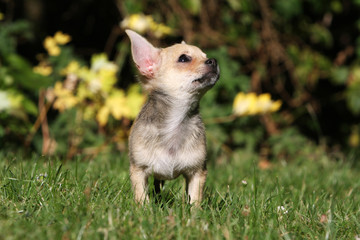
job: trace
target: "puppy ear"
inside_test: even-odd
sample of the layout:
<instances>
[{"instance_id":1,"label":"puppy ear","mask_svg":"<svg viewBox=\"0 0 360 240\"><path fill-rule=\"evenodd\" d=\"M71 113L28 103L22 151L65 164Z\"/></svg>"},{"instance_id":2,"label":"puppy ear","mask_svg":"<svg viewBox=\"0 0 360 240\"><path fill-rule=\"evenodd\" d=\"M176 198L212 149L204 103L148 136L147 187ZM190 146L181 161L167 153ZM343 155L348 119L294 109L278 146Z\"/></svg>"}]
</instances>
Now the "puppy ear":
<instances>
[{"instance_id":1,"label":"puppy ear","mask_svg":"<svg viewBox=\"0 0 360 240\"><path fill-rule=\"evenodd\" d=\"M131 41L131 47L133 59L135 63L141 74L150 79L153 78L160 64L160 49L156 48L151 44L143 37L135 32L131 30L126 30L125 32L129 37Z\"/></svg>"}]
</instances>

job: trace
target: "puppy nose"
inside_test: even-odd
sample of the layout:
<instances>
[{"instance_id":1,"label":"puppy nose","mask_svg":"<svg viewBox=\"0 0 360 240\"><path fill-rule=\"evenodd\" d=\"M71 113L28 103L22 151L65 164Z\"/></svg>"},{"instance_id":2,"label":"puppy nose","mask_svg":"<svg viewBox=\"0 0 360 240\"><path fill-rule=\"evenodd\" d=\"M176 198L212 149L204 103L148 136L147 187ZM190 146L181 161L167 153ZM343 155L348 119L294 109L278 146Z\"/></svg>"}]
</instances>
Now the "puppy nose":
<instances>
[{"instance_id":1,"label":"puppy nose","mask_svg":"<svg viewBox=\"0 0 360 240\"><path fill-rule=\"evenodd\" d=\"M216 59L212 58L211 58L207 60L206 59L205 64L210 66L215 67L217 66L217 62Z\"/></svg>"}]
</instances>

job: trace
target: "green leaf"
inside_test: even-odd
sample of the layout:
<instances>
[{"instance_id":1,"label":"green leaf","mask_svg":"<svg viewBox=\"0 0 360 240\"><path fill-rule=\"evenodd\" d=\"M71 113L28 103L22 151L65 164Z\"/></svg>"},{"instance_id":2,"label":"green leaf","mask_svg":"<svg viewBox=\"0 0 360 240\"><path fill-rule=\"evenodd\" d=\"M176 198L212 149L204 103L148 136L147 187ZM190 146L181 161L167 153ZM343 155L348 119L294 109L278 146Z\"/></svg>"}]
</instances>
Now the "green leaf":
<instances>
[{"instance_id":1,"label":"green leaf","mask_svg":"<svg viewBox=\"0 0 360 240\"><path fill-rule=\"evenodd\" d=\"M3 137L5 134L5 130L0 124L0 137Z\"/></svg>"},{"instance_id":2,"label":"green leaf","mask_svg":"<svg viewBox=\"0 0 360 240\"><path fill-rule=\"evenodd\" d=\"M349 73L349 68L344 66L343 67L339 67L332 69L331 74L331 78L332 82L339 85L344 84L346 83Z\"/></svg>"},{"instance_id":3,"label":"green leaf","mask_svg":"<svg viewBox=\"0 0 360 240\"><path fill-rule=\"evenodd\" d=\"M357 37L356 41L356 45L355 50L357 57L360 58L360 37ZM360 20L359 22L359 31L360 29Z\"/></svg>"},{"instance_id":4,"label":"green leaf","mask_svg":"<svg viewBox=\"0 0 360 240\"><path fill-rule=\"evenodd\" d=\"M298 0L276 0L274 6L277 12L280 16L286 18L284 19L289 19L299 15L302 13L302 1Z\"/></svg>"},{"instance_id":5,"label":"green leaf","mask_svg":"<svg viewBox=\"0 0 360 240\"><path fill-rule=\"evenodd\" d=\"M240 11L241 9L241 2L238 0L227 0L227 1L232 9L236 11Z\"/></svg>"},{"instance_id":6,"label":"green leaf","mask_svg":"<svg viewBox=\"0 0 360 240\"><path fill-rule=\"evenodd\" d=\"M331 32L325 27L319 24L313 24L312 26L311 24L309 31L310 35L310 39L313 43L317 44L321 44L325 46L326 47L331 47L333 44L333 38Z\"/></svg>"},{"instance_id":7,"label":"green leaf","mask_svg":"<svg viewBox=\"0 0 360 240\"><path fill-rule=\"evenodd\" d=\"M332 1L330 5L333 12L334 11L336 13L341 13L343 10L343 6L341 2L342 1Z\"/></svg>"},{"instance_id":8,"label":"green leaf","mask_svg":"<svg viewBox=\"0 0 360 240\"><path fill-rule=\"evenodd\" d=\"M34 36L33 35L31 31L30 23L24 20L18 20L10 24L0 23L0 56L3 55L5 56L16 52L16 48L17 42L16 38L20 35L22 39L30 39Z\"/></svg>"},{"instance_id":9,"label":"green leaf","mask_svg":"<svg viewBox=\"0 0 360 240\"><path fill-rule=\"evenodd\" d=\"M38 112L37 106L29 99L28 98L24 98L22 102L24 110L28 113L33 115L36 116Z\"/></svg>"},{"instance_id":10,"label":"green leaf","mask_svg":"<svg viewBox=\"0 0 360 240\"><path fill-rule=\"evenodd\" d=\"M182 5L194 15L196 15L200 12L201 6L201 0L183 0L185 1L181 1Z\"/></svg>"},{"instance_id":11,"label":"green leaf","mask_svg":"<svg viewBox=\"0 0 360 240\"><path fill-rule=\"evenodd\" d=\"M355 0L353 1L356 5L360 6L360 0Z\"/></svg>"},{"instance_id":12,"label":"green leaf","mask_svg":"<svg viewBox=\"0 0 360 240\"><path fill-rule=\"evenodd\" d=\"M18 84L19 86L32 91L37 90L41 88L47 87L51 85L51 81L49 77L47 77L34 73L31 65L25 59L20 56L16 54L10 54L6 59L9 66L8 65L9 75L10 75L14 78L14 82Z\"/></svg>"},{"instance_id":13,"label":"green leaf","mask_svg":"<svg viewBox=\"0 0 360 240\"><path fill-rule=\"evenodd\" d=\"M350 85L346 91L346 97L348 106L351 111L356 115L360 114L360 82L358 82Z\"/></svg>"},{"instance_id":14,"label":"green leaf","mask_svg":"<svg viewBox=\"0 0 360 240\"><path fill-rule=\"evenodd\" d=\"M143 1L126 0L122 3L122 7L123 6L125 11L128 15L143 12L144 9L144 5Z\"/></svg>"}]
</instances>

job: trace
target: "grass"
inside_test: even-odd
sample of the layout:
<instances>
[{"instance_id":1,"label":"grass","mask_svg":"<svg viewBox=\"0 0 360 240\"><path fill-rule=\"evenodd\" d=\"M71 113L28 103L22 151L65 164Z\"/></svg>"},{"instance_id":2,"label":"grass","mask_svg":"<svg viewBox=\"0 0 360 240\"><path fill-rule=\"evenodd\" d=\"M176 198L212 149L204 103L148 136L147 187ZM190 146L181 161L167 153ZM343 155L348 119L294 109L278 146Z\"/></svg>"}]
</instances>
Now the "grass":
<instances>
[{"instance_id":1,"label":"grass","mask_svg":"<svg viewBox=\"0 0 360 240\"><path fill-rule=\"evenodd\" d=\"M128 161L125 155L118 154L100 156L95 159L86 161L80 157L75 161L63 163L58 159L35 156L28 159L7 156L3 153L0 158L0 239L280 239L355 239L360 233L360 169L352 167L348 164L332 160L323 155L316 160L300 160L289 163L274 163L270 169L262 170L257 167L254 159L245 157L234 157L231 162L216 164L210 159L208 166L209 173L202 210L192 209L185 203L183 179L167 182L158 204L154 199L145 207L138 207L134 204L128 174Z\"/></svg>"}]
</instances>

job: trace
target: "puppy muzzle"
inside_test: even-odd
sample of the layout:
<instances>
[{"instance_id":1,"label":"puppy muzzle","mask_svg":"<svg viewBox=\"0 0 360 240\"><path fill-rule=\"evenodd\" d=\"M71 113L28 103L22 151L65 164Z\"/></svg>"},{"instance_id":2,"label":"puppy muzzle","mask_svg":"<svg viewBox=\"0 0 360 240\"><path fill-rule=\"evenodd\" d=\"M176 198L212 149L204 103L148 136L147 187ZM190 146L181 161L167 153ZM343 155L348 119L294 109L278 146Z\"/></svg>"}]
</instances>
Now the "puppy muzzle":
<instances>
[{"instance_id":1,"label":"puppy muzzle","mask_svg":"<svg viewBox=\"0 0 360 240\"><path fill-rule=\"evenodd\" d=\"M205 63L208 67L209 68L209 72L203 76L205 77L210 81L209 83L210 85L214 85L218 80L220 76L220 69L217 63L216 59L212 58L211 58L207 60L206 59Z\"/></svg>"},{"instance_id":2,"label":"puppy muzzle","mask_svg":"<svg viewBox=\"0 0 360 240\"><path fill-rule=\"evenodd\" d=\"M199 78L192 81L192 83L194 87L193 91L196 92L205 92L214 86L215 84L218 80L220 76L220 70L218 65L216 59L212 58L211 59L207 59L204 63L205 64L207 69L205 73Z\"/></svg>"},{"instance_id":3,"label":"puppy muzzle","mask_svg":"<svg viewBox=\"0 0 360 240\"><path fill-rule=\"evenodd\" d=\"M205 64L213 68L216 68L217 67L217 63L216 59L212 58L211 58L207 60L206 59Z\"/></svg>"}]
</instances>

